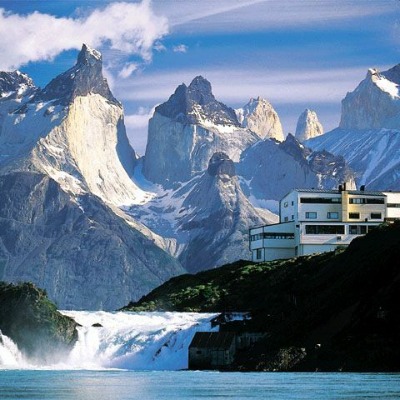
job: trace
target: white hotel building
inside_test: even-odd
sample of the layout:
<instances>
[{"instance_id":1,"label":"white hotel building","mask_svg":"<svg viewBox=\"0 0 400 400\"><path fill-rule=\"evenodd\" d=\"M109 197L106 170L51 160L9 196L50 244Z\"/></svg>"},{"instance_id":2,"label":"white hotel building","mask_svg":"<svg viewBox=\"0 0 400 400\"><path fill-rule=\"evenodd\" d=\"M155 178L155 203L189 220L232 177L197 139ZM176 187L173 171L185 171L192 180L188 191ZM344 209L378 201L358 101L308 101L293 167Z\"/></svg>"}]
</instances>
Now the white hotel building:
<instances>
[{"instance_id":1,"label":"white hotel building","mask_svg":"<svg viewBox=\"0 0 400 400\"><path fill-rule=\"evenodd\" d=\"M252 260L257 262L288 258L297 256L330 251L340 246L347 246L355 237L363 235L384 221L392 221L400 218L400 192L379 192L365 191L363 186L360 190L346 190L346 184L334 190L294 189L280 201L280 223L276 224L251 228L249 232L250 240L250 249L252 253Z\"/></svg>"}]
</instances>

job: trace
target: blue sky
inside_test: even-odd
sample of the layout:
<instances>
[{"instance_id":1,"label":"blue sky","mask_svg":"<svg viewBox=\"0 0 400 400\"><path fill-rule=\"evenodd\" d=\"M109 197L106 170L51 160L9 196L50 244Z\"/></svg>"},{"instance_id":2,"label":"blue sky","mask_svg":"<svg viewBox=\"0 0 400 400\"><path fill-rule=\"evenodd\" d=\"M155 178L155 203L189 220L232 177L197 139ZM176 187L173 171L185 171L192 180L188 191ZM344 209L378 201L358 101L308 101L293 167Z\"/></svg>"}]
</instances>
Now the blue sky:
<instances>
[{"instance_id":1,"label":"blue sky","mask_svg":"<svg viewBox=\"0 0 400 400\"><path fill-rule=\"evenodd\" d=\"M74 64L78 50L83 42L103 52L104 71L114 94L124 104L128 135L136 151L144 153L147 134L147 122L154 106L166 100L181 82L189 83L198 74L210 80L217 98L233 108L241 107L252 97L262 96L270 101L279 113L285 133L294 131L298 117L305 108L315 109L326 131L335 128L340 121L340 101L348 91L352 91L364 77L369 66L384 70L400 62L400 1L396 0L211 0L169 0L137 1L79 0L20 0L0 1L0 70L19 69L29 74L39 86L43 86L58 74Z\"/></svg>"}]
</instances>

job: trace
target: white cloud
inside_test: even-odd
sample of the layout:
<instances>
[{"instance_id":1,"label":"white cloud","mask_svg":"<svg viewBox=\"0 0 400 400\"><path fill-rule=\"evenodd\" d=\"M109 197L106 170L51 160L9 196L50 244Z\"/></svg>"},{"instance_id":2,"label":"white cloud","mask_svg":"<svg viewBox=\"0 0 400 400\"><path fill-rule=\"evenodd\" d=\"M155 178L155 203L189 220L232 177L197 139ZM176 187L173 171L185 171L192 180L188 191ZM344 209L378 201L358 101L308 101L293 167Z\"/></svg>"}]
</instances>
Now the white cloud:
<instances>
[{"instance_id":1,"label":"white cloud","mask_svg":"<svg viewBox=\"0 0 400 400\"><path fill-rule=\"evenodd\" d=\"M173 46L173 52L180 53L186 53L188 50L188 46L184 45L185 44L181 44L179 45Z\"/></svg>"},{"instance_id":2,"label":"white cloud","mask_svg":"<svg viewBox=\"0 0 400 400\"><path fill-rule=\"evenodd\" d=\"M79 18L61 18L37 12L26 15L21 15L7 12L4 8L0 8L0 70L6 70L13 69L32 61L50 60L65 50L80 49L83 43L98 48L104 46L127 55L138 55L146 62L150 61L153 45L168 32L168 23L166 18L154 14L150 1L144 0L140 3L116 2L95 10L85 17Z\"/></svg>"},{"instance_id":3,"label":"white cloud","mask_svg":"<svg viewBox=\"0 0 400 400\"><path fill-rule=\"evenodd\" d=\"M173 6L174 0L166 0L157 3L158 8L163 15L167 16L173 29L182 32L205 31L209 33L219 31L230 32L247 30L252 31L268 28L285 27L324 26L327 22L342 21L351 21L356 18L374 15L378 16L395 12L393 2L388 0L337 0L333 1L325 0L303 0L299 1L291 0L237 0L203 1L202 6L198 8L198 0L188 0L180 3L179 9Z\"/></svg>"},{"instance_id":4,"label":"white cloud","mask_svg":"<svg viewBox=\"0 0 400 400\"><path fill-rule=\"evenodd\" d=\"M133 148L140 154L144 154L146 146L147 139L148 121L152 116L154 112L154 107L150 109L140 107L136 114L130 114L125 116L125 124L128 138Z\"/></svg>"},{"instance_id":5,"label":"white cloud","mask_svg":"<svg viewBox=\"0 0 400 400\"><path fill-rule=\"evenodd\" d=\"M138 64L136 63L126 63L118 75L120 78L125 79L131 76L133 72L137 70L138 66Z\"/></svg>"},{"instance_id":6,"label":"white cloud","mask_svg":"<svg viewBox=\"0 0 400 400\"><path fill-rule=\"evenodd\" d=\"M163 52L167 50L167 49L162 43L158 41L158 42L155 43L153 47L154 49L155 50L159 52Z\"/></svg>"}]
</instances>

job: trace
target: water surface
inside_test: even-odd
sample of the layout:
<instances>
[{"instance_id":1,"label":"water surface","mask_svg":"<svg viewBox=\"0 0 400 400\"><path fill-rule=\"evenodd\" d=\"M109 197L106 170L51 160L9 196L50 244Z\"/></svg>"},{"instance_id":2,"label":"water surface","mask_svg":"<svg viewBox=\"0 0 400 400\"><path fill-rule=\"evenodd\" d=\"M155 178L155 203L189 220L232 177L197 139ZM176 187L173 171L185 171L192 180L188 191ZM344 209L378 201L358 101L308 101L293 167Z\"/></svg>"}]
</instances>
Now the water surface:
<instances>
[{"instance_id":1,"label":"water surface","mask_svg":"<svg viewBox=\"0 0 400 400\"><path fill-rule=\"evenodd\" d=\"M184 371L138 371L107 370L103 371L3 370L0 373L0 399L28 399L32 400L53 399L112 400L139 399L143 400L164 399L317 399L400 399L400 374L364 374L342 373L231 373Z\"/></svg>"}]
</instances>

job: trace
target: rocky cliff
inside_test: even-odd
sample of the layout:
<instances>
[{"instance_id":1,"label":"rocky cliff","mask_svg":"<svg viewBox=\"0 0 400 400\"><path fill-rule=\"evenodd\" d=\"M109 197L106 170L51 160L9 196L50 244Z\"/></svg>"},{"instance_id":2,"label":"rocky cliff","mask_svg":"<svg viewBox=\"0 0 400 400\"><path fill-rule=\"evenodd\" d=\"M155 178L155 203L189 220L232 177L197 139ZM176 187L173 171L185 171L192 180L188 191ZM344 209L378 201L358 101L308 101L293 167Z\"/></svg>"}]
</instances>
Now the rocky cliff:
<instances>
[{"instance_id":1,"label":"rocky cliff","mask_svg":"<svg viewBox=\"0 0 400 400\"><path fill-rule=\"evenodd\" d=\"M295 136L300 142L322 135L324 131L322 126L318 119L316 112L308 109L306 109L299 117L296 128Z\"/></svg>"},{"instance_id":2,"label":"rocky cliff","mask_svg":"<svg viewBox=\"0 0 400 400\"><path fill-rule=\"evenodd\" d=\"M343 157L333 155L325 151L314 152L300 143L293 135L289 134L284 142L280 143L270 140L263 141L252 146L243 153L240 161L237 166L238 173L242 178L241 182L244 192L260 200L279 200L294 188L337 188L340 183L349 181L350 187L354 187L354 177Z\"/></svg>"},{"instance_id":3,"label":"rocky cliff","mask_svg":"<svg viewBox=\"0 0 400 400\"><path fill-rule=\"evenodd\" d=\"M179 182L187 181L196 174L206 170L210 158L215 152L222 151L235 161L238 161L241 153L245 148L259 140L258 135L246 129L241 128L233 109L216 100L211 90L211 84L203 77L197 76L188 87L182 83L168 101L156 107L153 117L149 120L148 138L143 169L144 176L149 180L155 183L159 183L168 188Z\"/></svg>"},{"instance_id":4,"label":"rocky cliff","mask_svg":"<svg viewBox=\"0 0 400 400\"><path fill-rule=\"evenodd\" d=\"M185 210L182 216L178 216L177 223L178 229L185 234L187 243L179 257L182 264L191 272L207 269L240 259L246 259L250 257L248 247L248 229L252 226L261 225L273 222L277 222L277 218L271 213L253 207L241 190L236 173L234 164L226 154L220 152L214 154L211 158L207 169L192 187L182 204L181 210Z\"/></svg>"},{"instance_id":5,"label":"rocky cliff","mask_svg":"<svg viewBox=\"0 0 400 400\"><path fill-rule=\"evenodd\" d=\"M78 56L76 65L50 82L43 90L36 88L27 76L17 72L1 74L0 124L0 279L14 282L29 280L46 289L50 296L61 308L88 309L115 309L132 296L139 296L171 276L184 271L178 262L157 246L167 247L167 243L138 222L133 220L116 207L146 201L148 194L137 187L130 178L136 163L136 156L129 144L125 131L122 106L113 96L102 74L102 62L100 53L84 45Z\"/></svg>"},{"instance_id":6,"label":"rocky cliff","mask_svg":"<svg viewBox=\"0 0 400 400\"><path fill-rule=\"evenodd\" d=\"M281 123L278 114L267 100L258 97L257 99L252 98L243 108L236 110L239 122L242 124L242 127L247 128L258 135L261 139L270 138L280 141L284 141L284 135Z\"/></svg>"},{"instance_id":7,"label":"rocky cliff","mask_svg":"<svg viewBox=\"0 0 400 400\"><path fill-rule=\"evenodd\" d=\"M113 310L119 307L132 296L139 297L171 276L184 272L178 262L157 247L152 242L117 215L97 197L89 194L74 199L53 180L46 175L28 172L15 172L0 177L0 280L11 282L30 281L46 289L49 296L62 309L98 309Z\"/></svg>"},{"instance_id":8,"label":"rocky cliff","mask_svg":"<svg viewBox=\"0 0 400 400\"><path fill-rule=\"evenodd\" d=\"M400 129L400 98L398 85L400 84L400 63L387 71L381 72L375 69L369 69L366 77L353 92L348 93L342 102L342 113L339 128L346 130L357 130L380 129L384 128L391 129Z\"/></svg>"},{"instance_id":9,"label":"rocky cliff","mask_svg":"<svg viewBox=\"0 0 400 400\"><path fill-rule=\"evenodd\" d=\"M344 157L355 172L357 185L365 185L372 190L400 190L400 100L398 86L400 82L400 64L384 72L380 72L375 69L370 69L366 77L353 92L347 94L342 103L342 114L340 124L338 128L321 136L309 140L306 144L315 150L325 150Z\"/></svg>"},{"instance_id":10,"label":"rocky cliff","mask_svg":"<svg viewBox=\"0 0 400 400\"><path fill-rule=\"evenodd\" d=\"M77 325L74 320L58 312L55 305L49 300L45 292L30 283L15 285L0 282L0 332L12 339L32 363L49 364L62 362L71 350L78 338Z\"/></svg>"}]
</instances>

